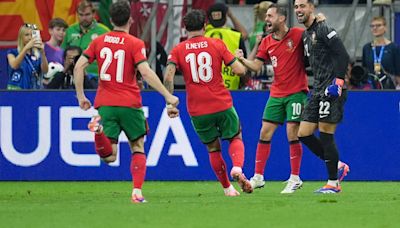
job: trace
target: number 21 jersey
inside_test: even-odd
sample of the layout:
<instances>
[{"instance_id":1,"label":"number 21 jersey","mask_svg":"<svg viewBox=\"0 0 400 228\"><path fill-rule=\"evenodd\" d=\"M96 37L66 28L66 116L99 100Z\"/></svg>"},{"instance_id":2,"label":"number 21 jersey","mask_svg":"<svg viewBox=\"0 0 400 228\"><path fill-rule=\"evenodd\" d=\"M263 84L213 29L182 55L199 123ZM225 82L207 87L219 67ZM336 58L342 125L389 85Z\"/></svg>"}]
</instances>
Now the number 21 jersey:
<instances>
[{"instance_id":1,"label":"number 21 jersey","mask_svg":"<svg viewBox=\"0 0 400 228\"><path fill-rule=\"evenodd\" d=\"M142 62L147 60L144 43L143 41L127 33L120 31L112 31L96 38L84 52L84 55L89 59L89 63L93 62L96 58L98 62L99 68L99 84L94 104L95 109L101 106L117 106L138 108L142 107L142 101L139 88L136 79L136 66Z\"/></svg>"},{"instance_id":2,"label":"number 21 jersey","mask_svg":"<svg viewBox=\"0 0 400 228\"><path fill-rule=\"evenodd\" d=\"M196 36L178 44L171 52L168 58L168 64L174 64L182 72L186 86L187 98L187 105L188 111L191 116L196 116L215 113L229 109L232 105L232 99L230 93L224 86L221 72L222 60L228 66L232 64L236 59L229 51L221 40L200 36Z\"/></svg>"}]
</instances>

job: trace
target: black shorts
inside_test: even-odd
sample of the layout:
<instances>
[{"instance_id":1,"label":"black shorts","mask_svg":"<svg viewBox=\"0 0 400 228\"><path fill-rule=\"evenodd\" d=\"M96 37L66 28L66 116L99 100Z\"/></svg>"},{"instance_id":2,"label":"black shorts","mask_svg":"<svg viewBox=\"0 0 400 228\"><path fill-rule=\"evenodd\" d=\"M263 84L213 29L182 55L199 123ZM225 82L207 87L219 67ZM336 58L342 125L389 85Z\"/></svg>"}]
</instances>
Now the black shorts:
<instances>
[{"instance_id":1,"label":"black shorts","mask_svg":"<svg viewBox=\"0 0 400 228\"><path fill-rule=\"evenodd\" d=\"M335 98L329 97L322 95L313 95L309 98L308 102L305 107L304 111L302 115L302 120L305 121L315 123L321 122L334 123L338 123L342 120L344 111L344 106L347 99L347 91L343 89L341 97Z\"/></svg>"}]
</instances>

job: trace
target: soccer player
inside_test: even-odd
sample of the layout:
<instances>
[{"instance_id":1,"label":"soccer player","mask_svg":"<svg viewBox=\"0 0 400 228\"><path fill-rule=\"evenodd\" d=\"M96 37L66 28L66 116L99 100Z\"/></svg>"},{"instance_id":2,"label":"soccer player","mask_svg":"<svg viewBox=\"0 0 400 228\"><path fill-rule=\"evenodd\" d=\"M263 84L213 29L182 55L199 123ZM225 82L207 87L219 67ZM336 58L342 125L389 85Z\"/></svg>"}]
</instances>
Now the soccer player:
<instances>
[{"instance_id":1,"label":"soccer player","mask_svg":"<svg viewBox=\"0 0 400 228\"><path fill-rule=\"evenodd\" d=\"M90 130L95 133L95 146L97 154L107 163L115 161L117 154L117 145L119 135L122 129L128 138L132 153L131 170L133 185L132 198L132 202L137 203L141 203L146 202L141 191L145 177L146 169L146 157L144 151L144 137L147 131L147 123L143 112L140 91L136 82L136 69L140 72L143 77L150 85L164 96L167 103L170 107L176 107L179 101L178 98L170 94L163 85L155 73L150 68L146 60L144 42L129 34L129 29L133 21L130 15L130 9L128 1L119 1L112 4L110 8L110 12L111 20L114 26L114 30L98 37L93 41L83 55L79 59L74 70L75 81L77 97L81 108L85 110L90 108L91 104L84 94L83 86L84 70L89 64L95 60L99 63L100 69L99 73L100 81L95 100L94 106L99 112L100 116L94 116L88 126Z\"/></svg>"},{"instance_id":2,"label":"soccer player","mask_svg":"<svg viewBox=\"0 0 400 228\"><path fill-rule=\"evenodd\" d=\"M170 54L164 78L164 84L171 94L174 89L173 83L175 74L177 67L182 73L185 81L187 94L187 108L194 127L201 141L206 145L209 152L209 160L217 178L222 185L226 196L237 196L241 194L230 183L226 169L226 165L221 153L221 149L220 138L229 141L229 154L232 160L233 166L230 173L231 177L237 181L243 192L249 193L253 190L250 183L244 175L242 171L244 160L244 148L238 115L235 110L230 93L224 86L221 71L222 61L226 65L231 66L234 72L241 75L245 74L246 69L229 51L222 40L204 37L205 19L205 13L200 10L193 10L186 15L183 20L185 26L188 33L188 39L174 47ZM173 111L172 115L176 114L176 108L167 109L169 114Z\"/></svg>"},{"instance_id":3,"label":"soccer player","mask_svg":"<svg viewBox=\"0 0 400 228\"><path fill-rule=\"evenodd\" d=\"M256 59L252 61L244 58L241 50L237 50L236 54L240 61L248 68L253 71L259 71L267 60L271 60L274 71L274 80L271 87L270 96L264 110L262 125L259 141L257 147L255 165L255 174L250 180L253 188L259 188L264 186L264 172L265 166L270 154L272 137L277 127L286 121L286 125L287 137L289 142L291 173L286 186L280 193L292 193L301 187L303 183L299 177L302 155L302 149L301 144L297 136L301 114L306 102L308 90L307 76L305 70L303 53L302 34L305 29L297 28L288 28L286 24L287 12L285 8L281 7L276 4L272 4L267 11L265 21L267 30L270 34L262 40L257 52Z\"/></svg>"},{"instance_id":4,"label":"soccer player","mask_svg":"<svg viewBox=\"0 0 400 228\"><path fill-rule=\"evenodd\" d=\"M342 42L334 29L323 22L317 24L314 13L315 6L313 0L295 0L294 7L298 22L304 24L306 29L303 35L303 39L305 52L304 53L309 60L310 65L314 74L314 89L303 113L299 129L298 136L301 142L305 144L315 155L325 161L329 177L326 185L314 192L319 193L339 193L341 190L340 182L349 170L348 165L339 161L339 154L334 139L334 135L337 125L342 120L347 93L343 88L344 84L344 79L349 60L347 52ZM318 127L320 134L318 139L313 133Z\"/></svg>"}]
</instances>

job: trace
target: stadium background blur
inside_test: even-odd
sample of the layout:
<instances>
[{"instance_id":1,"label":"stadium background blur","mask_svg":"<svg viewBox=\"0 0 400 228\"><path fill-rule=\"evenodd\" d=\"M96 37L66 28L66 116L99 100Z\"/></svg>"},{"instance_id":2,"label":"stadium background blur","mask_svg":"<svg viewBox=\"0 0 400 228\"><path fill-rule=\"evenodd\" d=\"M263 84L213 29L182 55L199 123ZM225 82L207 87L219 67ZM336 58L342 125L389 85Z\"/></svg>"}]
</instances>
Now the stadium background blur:
<instances>
[{"instance_id":1,"label":"stadium background blur","mask_svg":"<svg viewBox=\"0 0 400 228\"><path fill-rule=\"evenodd\" d=\"M351 57L360 62L361 58L363 45L372 40L370 33L369 24L372 17L380 15L386 17L388 30L386 37L400 45L400 1L396 0L389 4L387 0L347 0L339 1L319 0L317 12L321 12L327 17L328 23L338 31ZM70 25L77 22L76 7L80 0L40 0L30 1L14 0L0 2L0 18L3 23L0 26L0 89L5 89L7 82L7 68L6 53L8 49L16 47L16 39L19 27L26 22L38 25L44 41L49 40L48 27L48 21L52 18L61 17ZM161 42L168 53L175 44L186 37L181 23L182 15L192 8L200 8L206 10L209 5L220 0L201 1L197 0L143 0L139 1L131 1L135 22L132 26L131 33L144 39L145 32L139 32L147 30L148 34L157 38L148 43L149 49L156 50L156 40ZM261 1L255 0L241 0L227 0L229 6L233 12L250 34L254 25L253 12L253 4ZM94 5L97 9L97 20L109 26L107 8L113 0L93 0ZM289 8L289 26L301 26L297 22L293 13L292 1L280 0L271 2L285 3ZM154 57L155 53L149 53L150 63L155 64ZM182 79L178 77L177 84L178 88L183 85ZM164 28L163 21L167 22ZM378 4L372 2L384 2Z\"/></svg>"},{"instance_id":2,"label":"stadium background blur","mask_svg":"<svg viewBox=\"0 0 400 228\"><path fill-rule=\"evenodd\" d=\"M19 26L26 22L38 24L44 41L48 40L47 21L54 17L62 17L70 24L76 21L75 8L79 0L14 0L0 3L0 94L0 180L130 180L125 171L128 167L128 163L123 163L129 155L125 137L121 138L121 157L115 164L108 166L101 164L93 149L93 140L86 129L86 123L95 111L85 112L80 111L74 96L74 91L5 91L7 79L5 54L7 49L16 46L15 40ZM337 133L337 139L344 160L353 168L348 180L400 180L400 172L396 161L400 160L400 145L396 136L400 130L400 91L352 91L349 96L344 120ZM162 99L150 89L143 92L143 99L151 130L151 134L146 138L146 150L149 158L147 180L214 180L214 175L201 167L208 166L207 153L190 126L190 120L185 111L185 91L176 92L181 99L182 116L176 120L169 120L166 116ZM387 17L389 31L387 37L400 45L400 0L390 4L375 5L369 0L365 3L355 4L320 4L317 11L324 13L329 23L337 29L343 40L350 56L360 59L363 45L371 39L368 28L370 19L374 16L381 15ZM200 8L214 1L164 0L157 4L152 1L143 1L138 3L135 20L146 20L143 28L163 43L167 52L185 36L181 24L182 15L191 8ZM242 120L248 175L252 172L256 144L258 136L259 123L252 120L261 118L263 108L269 93L264 91L232 91L238 113ZM286 151L287 144L273 144L277 152L272 154L266 176L267 180L285 180L287 176L282 176L289 168L286 164L287 154L278 152ZM304 180L324 180L323 169L305 148L301 175ZM253 6L249 4L229 4L230 8L251 33L253 25ZM277 142L286 142L284 129L279 129L275 137ZM98 13L100 19L104 10L100 3L107 5L112 0L94 1L99 8ZM291 9L289 24L298 26ZM386 167L380 173L369 168L375 166ZM164 34L156 29L163 30L163 21L169 22ZM149 61L154 64L154 53L150 53ZM88 94L93 98L95 94L92 92ZM148 45L156 45L154 40ZM152 11L153 4L158 6Z\"/></svg>"}]
</instances>

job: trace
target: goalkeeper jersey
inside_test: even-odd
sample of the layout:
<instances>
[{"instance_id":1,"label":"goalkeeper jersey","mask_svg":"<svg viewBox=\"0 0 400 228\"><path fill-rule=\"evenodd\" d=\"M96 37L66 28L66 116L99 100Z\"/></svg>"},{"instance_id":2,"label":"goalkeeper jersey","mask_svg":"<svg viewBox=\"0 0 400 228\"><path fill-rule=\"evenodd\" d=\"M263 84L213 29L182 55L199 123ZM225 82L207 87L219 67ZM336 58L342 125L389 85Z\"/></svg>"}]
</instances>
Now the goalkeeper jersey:
<instances>
[{"instance_id":1,"label":"goalkeeper jersey","mask_svg":"<svg viewBox=\"0 0 400 228\"><path fill-rule=\"evenodd\" d=\"M314 75L314 93L323 95L326 87L330 85L335 78L340 78L344 79L347 70L349 59L348 54L343 44L336 31L324 22L317 23L316 19L311 26L303 33L303 39L305 52L303 53L307 56Z\"/></svg>"}]
</instances>

